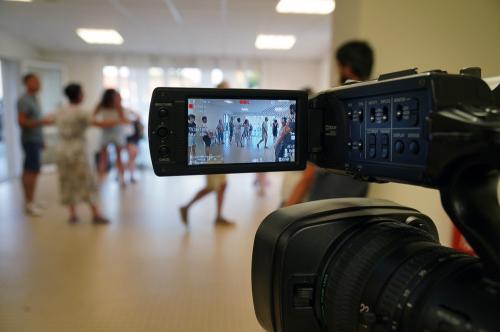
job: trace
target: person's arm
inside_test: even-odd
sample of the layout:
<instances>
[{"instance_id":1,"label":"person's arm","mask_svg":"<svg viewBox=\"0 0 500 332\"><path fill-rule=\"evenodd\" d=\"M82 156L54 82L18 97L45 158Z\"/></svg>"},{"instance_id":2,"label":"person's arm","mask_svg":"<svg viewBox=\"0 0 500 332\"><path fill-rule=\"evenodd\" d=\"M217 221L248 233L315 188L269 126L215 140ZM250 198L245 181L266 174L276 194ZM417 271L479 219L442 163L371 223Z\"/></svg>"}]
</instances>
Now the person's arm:
<instances>
[{"instance_id":1,"label":"person's arm","mask_svg":"<svg viewBox=\"0 0 500 332\"><path fill-rule=\"evenodd\" d=\"M306 195L309 191L313 182L314 178L315 171L315 167L312 163L308 163L306 168L303 173L301 178L294 188L292 192L289 197L284 204L285 207L297 204L302 203Z\"/></svg>"},{"instance_id":2,"label":"person's arm","mask_svg":"<svg viewBox=\"0 0 500 332\"><path fill-rule=\"evenodd\" d=\"M125 119L115 120L98 120L93 117L92 117L90 121L90 124L97 127L104 128L109 128L124 124L128 124L132 123L130 121Z\"/></svg>"},{"instance_id":3,"label":"person's arm","mask_svg":"<svg viewBox=\"0 0 500 332\"><path fill-rule=\"evenodd\" d=\"M128 109L128 113L134 118L133 121L140 121L141 119L141 117L139 113L135 111Z\"/></svg>"},{"instance_id":4,"label":"person's arm","mask_svg":"<svg viewBox=\"0 0 500 332\"><path fill-rule=\"evenodd\" d=\"M18 115L18 121L19 125L23 128L34 128L51 124L54 122L49 118L44 118L37 120L33 120L29 118L25 112L19 112Z\"/></svg>"}]
</instances>

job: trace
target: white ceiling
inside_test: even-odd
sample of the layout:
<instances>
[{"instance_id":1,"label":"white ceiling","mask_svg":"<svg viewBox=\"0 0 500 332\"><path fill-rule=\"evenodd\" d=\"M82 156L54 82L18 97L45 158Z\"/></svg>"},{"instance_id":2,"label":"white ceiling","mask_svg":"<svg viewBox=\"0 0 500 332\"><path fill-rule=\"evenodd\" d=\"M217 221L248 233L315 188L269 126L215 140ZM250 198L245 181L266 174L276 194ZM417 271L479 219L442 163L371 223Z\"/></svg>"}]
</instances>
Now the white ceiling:
<instances>
[{"instance_id":1,"label":"white ceiling","mask_svg":"<svg viewBox=\"0 0 500 332\"><path fill-rule=\"evenodd\" d=\"M236 57L268 58L272 57L287 58L316 59L324 55L330 47L330 26L331 16L305 15L288 15L276 13L274 8L278 0L35 0L31 3L11 2L0 0L0 28L25 41L43 50L50 51L125 53L156 55ZM74 33L77 27L94 28L112 28L118 30L125 40L124 44L119 46L99 46L86 44ZM257 51L254 46L257 33L280 34L294 34L298 39L293 49L289 51Z\"/></svg>"}]
</instances>

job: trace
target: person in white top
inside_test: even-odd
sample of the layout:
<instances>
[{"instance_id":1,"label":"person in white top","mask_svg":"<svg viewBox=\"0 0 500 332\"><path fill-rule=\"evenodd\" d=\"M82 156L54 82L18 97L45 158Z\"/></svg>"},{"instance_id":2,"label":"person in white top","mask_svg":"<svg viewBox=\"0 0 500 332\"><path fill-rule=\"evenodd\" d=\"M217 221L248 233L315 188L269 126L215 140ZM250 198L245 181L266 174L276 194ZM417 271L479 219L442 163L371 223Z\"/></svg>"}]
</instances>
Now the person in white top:
<instances>
[{"instance_id":1,"label":"person in white top","mask_svg":"<svg viewBox=\"0 0 500 332\"><path fill-rule=\"evenodd\" d=\"M210 155L210 149L212 140L211 136L212 133L209 131L207 122L208 120L206 116L202 116L202 123L200 126L200 131L202 138L203 141L205 145L205 155L207 159L207 161Z\"/></svg>"},{"instance_id":2,"label":"person in white top","mask_svg":"<svg viewBox=\"0 0 500 332\"><path fill-rule=\"evenodd\" d=\"M99 165L98 169L101 180L106 173L108 161L107 147L111 144L115 147L116 155L116 165L118 172L120 182L123 188L125 186L124 173L124 168L121 157L122 150L126 143L122 128L119 126L116 127L106 128L102 129L101 148L99 158ZM94 118L99 121L104 121L113 120L117 121L125 119L125 115L123 109L120 94L114 89L106 89L103 94L101 100L94 113Z\"/></svg>"},{"instance_id":3,"label":"person in white top","mask_svg":"<svg viewBox=\"0 0 500 332\"><path fill-rule=\"evenodd\" d=\"M261 144L264 140L264 148L267 149L268 129L268 119L266 116L265 119L262 124L262 135L261 139L257 145L257 148L259 148L260 142Z\"/></svg>"},{"instance_id":4,"label":"person in white top","mask_svg":"<svg viewBox=\"0 0 500 332\"><path fill-rule=\"evenodd\" d=\"M234 134L237 146L243 147L242 142L242 128L241 119L238 117L236 120L237 122L234 128Z\"/></svg>"}]
</instances>

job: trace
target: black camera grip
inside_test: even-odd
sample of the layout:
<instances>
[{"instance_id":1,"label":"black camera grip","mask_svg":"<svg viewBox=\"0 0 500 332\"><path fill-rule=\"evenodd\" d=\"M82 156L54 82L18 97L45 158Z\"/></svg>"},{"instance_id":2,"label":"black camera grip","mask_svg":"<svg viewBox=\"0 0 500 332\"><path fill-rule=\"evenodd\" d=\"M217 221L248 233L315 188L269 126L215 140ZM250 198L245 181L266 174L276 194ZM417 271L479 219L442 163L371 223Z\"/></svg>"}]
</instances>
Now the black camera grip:
<instances>
[{"instance_id":1,"label":"black camera grip","mask_svg":"<svg viewBox=\"0 0 500 332\"><path fill-rule=\"evenodd\" d=\"M440 188L442 204L451 219L478 255L485 262L485 266L492 279L497 279L500 274L500 232L500 220L498 220L500 209L497 194L497 189L499 178L498 165L466 164L456 170L447 183Z\"/></svg>"}]
</instances>

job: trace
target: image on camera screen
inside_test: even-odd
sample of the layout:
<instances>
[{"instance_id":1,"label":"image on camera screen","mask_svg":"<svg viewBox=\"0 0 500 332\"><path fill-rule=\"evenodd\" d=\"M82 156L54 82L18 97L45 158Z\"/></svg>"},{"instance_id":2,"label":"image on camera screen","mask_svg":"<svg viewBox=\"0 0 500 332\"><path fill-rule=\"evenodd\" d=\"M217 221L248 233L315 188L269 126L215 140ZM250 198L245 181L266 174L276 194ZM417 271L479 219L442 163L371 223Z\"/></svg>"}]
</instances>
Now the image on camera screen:
<instances>
[{"instance_id":1,"label":"image on camera screen","mask_svg":"<svg viewBox=\"0 0 500 332\"><path fill-rule=\"evenodd\" d=\"M295 156L296 100L231 99L188 98L188 109L187 131L188 139L188 165L227 164L266 163L288 163L295 162Z\"/></svg>"}]
</instances>

